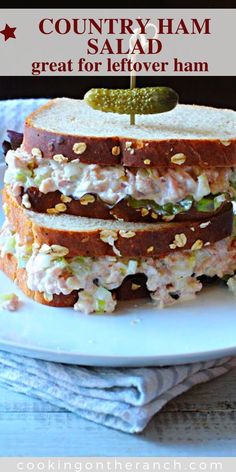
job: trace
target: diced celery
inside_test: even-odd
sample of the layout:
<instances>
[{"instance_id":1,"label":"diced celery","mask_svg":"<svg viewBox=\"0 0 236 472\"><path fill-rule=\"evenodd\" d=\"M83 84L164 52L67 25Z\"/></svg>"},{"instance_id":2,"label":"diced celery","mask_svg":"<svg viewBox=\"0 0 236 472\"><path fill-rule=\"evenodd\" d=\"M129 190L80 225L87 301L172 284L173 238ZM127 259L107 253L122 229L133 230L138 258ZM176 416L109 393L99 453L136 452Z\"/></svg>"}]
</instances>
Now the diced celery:
<instances>
[{"instance_id":1,"label":"diced celery","mask_svg":"<svg viewBox=\"0 0 236 472\"><path fill-rule=\"evenodd\" d=\"M107 304L110 300L112 295L111 296L111 292L103 287L98 287L95 292L94 297L95 295L95 311L98 312L102 312L106 311Z\"/></svg>"},{"instance_id":2,"label":"diced celery","mask_svg":"<svg viewBox=\"0 0 236 472\"><path fill-rule=\"evenodd\" d=\"M26 182L27 178L31 178L32 176L32 171L29 169L20 169L22 170L17 170L17 171L14 176L17 181L24 183Z\"/></svg>"},{"instance_id":3,"label":"diced celery","mask_svg":"<svg viewBox=\"0 0 236 472\"><path fill-rule=\"evenodd\" d=\"M15 175L15 179L20 182L25 183L27 178L25 174L21 171L17 171Z\"/></svg>"},{"instance_id":4,"label":"diced celery","mask_svg":"<svg viewBox=\"0 0 236 472\"><path fill-rule=\"evenodd\" d=\"M102 312L106 309L105 308L106 304L104 300L102 300L98 299L97 304L97 310L95 311Z\"/></svg>"},{"instance_id":5,"label":"diced celery","mask_svg":"<svg viewBox=\"0 0 236 472\"><path fill-rule=\"evenodd\" d=\"M9 293L11 294L0 294L0 303L4 303L6 301L10 301L14 298L15 294L13 293Z\"/></svg>"}]
</instances>

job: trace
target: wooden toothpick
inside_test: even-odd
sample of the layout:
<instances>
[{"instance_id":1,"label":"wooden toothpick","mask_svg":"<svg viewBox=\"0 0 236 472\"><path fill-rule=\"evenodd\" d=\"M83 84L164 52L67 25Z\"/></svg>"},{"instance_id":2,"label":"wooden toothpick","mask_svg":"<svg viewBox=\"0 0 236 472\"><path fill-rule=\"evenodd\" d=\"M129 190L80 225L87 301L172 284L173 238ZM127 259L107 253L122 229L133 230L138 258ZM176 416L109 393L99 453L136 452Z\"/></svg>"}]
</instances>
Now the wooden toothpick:
<instances>
[{"instance_id":1,"label":"wooden toothpick","mask_svg":"<svg viewBox=\"0 0 236 472\"><path fill-rule=\"evenodd\" d=\"M130 88L131 90L135 88L136 86L136 76L134 71L132 71L130 75ZM132 113L130 115L130 125L135 125L135 115L136 114Z\"/></svg>"}]
</instances>

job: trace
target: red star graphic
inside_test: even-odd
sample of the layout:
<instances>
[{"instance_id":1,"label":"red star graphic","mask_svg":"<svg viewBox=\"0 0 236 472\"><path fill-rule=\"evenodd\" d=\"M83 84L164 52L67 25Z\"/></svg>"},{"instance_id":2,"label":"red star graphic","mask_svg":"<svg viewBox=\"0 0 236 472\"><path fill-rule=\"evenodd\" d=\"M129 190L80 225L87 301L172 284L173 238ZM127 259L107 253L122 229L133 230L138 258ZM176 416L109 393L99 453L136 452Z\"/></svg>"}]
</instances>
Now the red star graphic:
<instances>
[{"instance_id":1,"label":"red star graphic","mask_svg":"<svg viewBox=\"0 0 236 472\"><path fill-rule=\"evenodd\" d=\"M7 24L6 24L4 29L0 31L0 33L4 35L4 39L6 42L9 38L13 38L16 39L15 33L16 27L11 27Z\"/></svg>"}]
</instances>

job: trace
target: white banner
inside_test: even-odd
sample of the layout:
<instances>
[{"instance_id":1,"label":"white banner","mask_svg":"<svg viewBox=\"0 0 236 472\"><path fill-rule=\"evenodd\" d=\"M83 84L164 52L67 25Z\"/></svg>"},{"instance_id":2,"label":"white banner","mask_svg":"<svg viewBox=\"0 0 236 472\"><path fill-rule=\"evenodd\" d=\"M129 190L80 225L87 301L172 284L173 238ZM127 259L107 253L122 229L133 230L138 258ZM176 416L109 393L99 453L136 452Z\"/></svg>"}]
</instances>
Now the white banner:
<instances>
[{"instance_id":1,"label":"white banner","mask_svg":"<svg viewBox=\"0 0 236 472\"><path fill-rule=\"evenodd\" d=\"M177 76L192 75L228 76L236 74L236 64L234 52L236 41L236 9L156 9L130 9L0 9L0 76L60 76L79 75L129 75L131 71L139 75Z\"/></svg>"}]
</instances>

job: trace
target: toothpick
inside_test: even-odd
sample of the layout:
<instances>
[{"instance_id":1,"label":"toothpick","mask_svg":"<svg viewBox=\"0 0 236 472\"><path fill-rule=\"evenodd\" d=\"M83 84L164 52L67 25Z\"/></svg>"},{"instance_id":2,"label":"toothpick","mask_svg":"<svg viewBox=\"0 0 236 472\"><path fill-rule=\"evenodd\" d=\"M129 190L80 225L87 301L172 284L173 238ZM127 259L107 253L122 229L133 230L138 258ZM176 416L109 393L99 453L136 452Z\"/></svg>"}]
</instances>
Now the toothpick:
<instances>
[{"instance_id":1,"label":"toothpick","mask_svg":"<svg viewBox=\"0 0 236 472\"><path fill-rule=\"evenodd\" d=\"M136 76L134 71L131 71L130 78L130 88L131 90L135 88L136 86ZM130 125L135 125L135 114L133 113L131 114L130 115Z\"/></svg>"}]
</instances>

